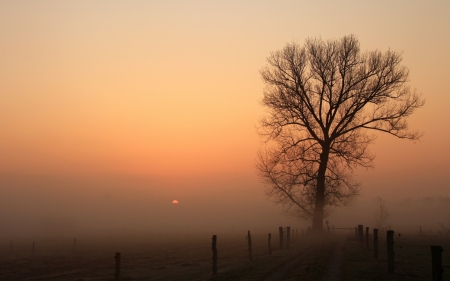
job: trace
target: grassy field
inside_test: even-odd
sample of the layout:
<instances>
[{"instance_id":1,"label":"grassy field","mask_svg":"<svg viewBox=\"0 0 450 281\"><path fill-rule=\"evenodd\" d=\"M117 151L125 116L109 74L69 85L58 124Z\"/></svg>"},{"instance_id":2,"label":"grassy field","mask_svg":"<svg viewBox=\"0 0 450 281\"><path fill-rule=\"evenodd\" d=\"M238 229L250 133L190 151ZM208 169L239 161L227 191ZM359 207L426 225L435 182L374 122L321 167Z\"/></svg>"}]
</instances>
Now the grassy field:
<instances>
[{"instance_id":1,"label":"grassy field","mask_svg":"<svg viewBox=\"0 0 450 281\"><path fill-rule=\"evenodd\" d=\"M344 245L345 257L343 265L344 271L344 280L408 280L415 281L432 279L431 254L431 245L438 245L444 248L442 255L442 263L444 271L443 276L443 280L450 280L450 237L434 236L401 235L401 236L396 235L394 238L394 250L395 270L393 274L387 274L387 249L385 241L380 241L379 250L379 258L375 260L373 250L373 244L370 244L370 249L368 250L356 241L349 241Z\"/></svg>"},{"instance_id":2,"label":"grassy field","mask_svg":"<svg viewBox=\"0 0 450 281\"><path fill-rule=\"evenodd\" d=\"M444 280L450 280L450 237L395 236L395 274L387 274L387 261L386 244L380 240L379 259L373 258L373 245L369 251L351 237L343 235L301 236L291 244L288 249L278 250L278 237L272 237L273 254L269 256L267 244L267 235L252 235L253 249L253 260L249 262L247 247L246 235L218 235L217 241L218 255L218 276L212 276L212 263L211 236L206 235L138 237L123 239L78 239L75 253L71 240L52 241L48 240L37 241L35 254L32 258L30 242L14 245L12 253L7 246L0 248L0 280L70 280L79 281L114 280L115 264L114 254L120 251L122 256L121 267L122 280L215 280L219 281L232 280L283 280L287 281L300 280L324 280L331 261L336 249L341 249L342 254L337 261L342 273L341 280L431 280L431 254L430 245L441 245L444 249L443 256Z\"/></svg>"},{"instance_id":3,"label":"grassy field","mask_svg":"<svg viewBox=\"0 0 450 281\"><path fill-rule=\"evenodd\" d=\"M30 242L14 245L14 249L11 253L5 245L0 253L0 280L113 280L115 269L115 252L121 252L121 272L122 280L263 280L278 272L285 271L283 275L286 280L294 280L299 276L304 276L303 280L316 280L321 274L321 268L326 266L328 258L333 250L335 239L322 239L304 236L293 242L288 249L278 250L278 237L272 237L273 254L269 256L267 242L267 235L252 235L253 251L253 260L249 262L246 235L241 236L218 235L217 247L218 251L218 276L212 277L212 263L211 236L201 235L188 237L174 236L148 238L88 240L78 239L76 249L73 253L72 241L37 241L35 254L32 258L31 246ZM289 269L282 268L289 262L294 263Z\"/></svg>"}]
</instances>

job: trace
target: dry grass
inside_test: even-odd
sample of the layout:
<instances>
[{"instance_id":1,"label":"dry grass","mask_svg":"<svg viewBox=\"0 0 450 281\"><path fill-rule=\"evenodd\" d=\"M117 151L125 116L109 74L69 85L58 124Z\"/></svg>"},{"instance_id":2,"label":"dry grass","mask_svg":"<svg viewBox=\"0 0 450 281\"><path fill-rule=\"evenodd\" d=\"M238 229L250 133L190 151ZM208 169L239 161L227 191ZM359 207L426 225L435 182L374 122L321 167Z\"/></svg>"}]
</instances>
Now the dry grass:
<instances>
[{"instance_id":1,"label":"dry grass","mask_svg":"<svg viewBox=\"0 0 450 281\"><path fill-rule=\"evenodd\" d=\"M267 240L267 235L252 235L253 249L253 261L248 261L247 243L244 235L240 237L222 236L218 234L218 276L212 277L212 261L211 236L183 237L167 237L158 240L144 239L131 241L127 240L89 241L78 240L77 251L73 254L70 241L59 247L46 245L37 241L36 254L32 259L30 249L12 253L4 252L0 256L0 280L80 280L114 280L115 262L114 258L115 252L121 252L122 256L121 269L122 280L264 280L275 272L286 270L284 276L286 280L296 280L300 276L305 280L316 280L323 272L322 268L327 265L327 260L333 251L334 239L323 240L306 236L291 244L290 249L278 250L277 238L273 236L272 241L273 255L268 255ZM294 266L288 270L283 269L286 263L295 262Z\"/></svg>"},{"instance_id":2,"label":"dry grass","mask_svg":"<svg viewBox=\"0 0 450 281\"><path fill-rule=\"evenodd\" d=\"M277 237L272 237L272 246L275 250L272 255L268 254L266 235L252 235L253 249L253 261L248 261L247 243L244 236L230 236L218 235L218 276L212 276L212 261L211 236L205 235L186 237L177 236L161 237L151 237L135 239L85 240L79 238L76 253L72 251L71 241L50 243L46 241L37 241L35 257L31 257L31 243L26 243L28 247L17 245L12 254L5 246L0 252L0 280L68 280L79 281L114 280L115 260L115 252L122 252L121 276L123 281L132 280L207 280L217 281L238 280L283 280L287 281L300 280L312 281L323 279L338 242L344 236L301 237L291 245L290 249L278 250ZM369 250L355 241L349 240L343 245L342 266L343 280L431 280L431 254L430 245L441 245L444 249L443 256L444 280L450 280L450 237L402 236L395 236L395 274L387 274L387 256L385 243L380 241L379 258L373 258L373 247Z\"/></svg>"},{"instance_id":3,"label":"dry grass","mask_svg":"<svg viewBox=\"0 0 450 281\"><path fill-rule=\"evenodd\" d=\"M355 241L349 241L345 246L344 274L345 280L405 280L416 281L431 280L432 275L431 266L431 245L439 245L443 247L444 251L442 257L444 271L443 280L450 280L450 237L445 238L441 237L410 236L404 235L400 236L396 235L394 238L394 243L395 273L391 274L387 274L387 251L385 242L380 242L379 247L379 258L375 259L373 253L373 245L369 245L372 249L368 250L363 246Z\"/></svg>"}]
</instances>

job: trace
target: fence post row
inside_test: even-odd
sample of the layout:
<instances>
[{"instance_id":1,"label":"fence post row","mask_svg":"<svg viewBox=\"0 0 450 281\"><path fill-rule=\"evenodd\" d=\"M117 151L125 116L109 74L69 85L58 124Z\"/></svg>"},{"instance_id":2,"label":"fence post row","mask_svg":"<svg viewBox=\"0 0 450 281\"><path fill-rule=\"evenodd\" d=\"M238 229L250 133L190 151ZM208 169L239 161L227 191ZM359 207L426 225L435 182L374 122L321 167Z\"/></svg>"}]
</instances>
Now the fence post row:
<instances>
[{"instance_id":1,"label":"fence post row","mask_svg":"<svg viewBox=\"0 0 450 281\"><path fill-rule=\"evenodd\" d=\"M283 248L283 228L281 227L279 227L279 236L280 240L279 243L280 241L279 246L280 250L284 249Z\"/></svg>"},{"instance_id":2,"label":"fence post row","mask_svg":"<svg viewBox=\"0 0 450 281\"><path fill-rule=\"evenodd\" d=\"M247 238L248 244L248 251L249 257L248 255L250 262L252 259L252 248L251 235L249 230L248 229L248 234Z\"/></svg>"},{"instance_id":3,"label":"fence post row","mask_svg":"<svg viewBox=\"0 0 450 281\"><path fill-rule=\"evenodd\" d=\"M363 243L363 225L358 225L358 230L359 240L362 245Z\"/></svg>"},{"instance_id":4,"label":"fence post row","mask_svg":"<svg viewBox=\"0 0 450 281\"><path fill-rule=\"evenodd\" d=\"M116 262L115 275L115 279L116 281L120 281L120 267L121 257L121 253L117 252L116 253L115 258Z\"/></svg>"},{"instance_id":5,"label":"fence post row","mask_svg":"<svg viewBox=\"0 0 450 281\"><path fill-rule=\"evenodd\" d=\"M442 252L443 250L441 246L431 246L432 258L432 281L442 281L443 268L442 267Z\"/></svg>"},{"instance_id":6,"label":"fence post row","mask_svg":"<svg viewBox=\"0 0 450 281\"><path fill-rule=\"evenodd\" d=\"M394 231L390 230L388 230L387 233L387 246L388 264L388 273L394 273L394 242L393 238L394 234Z\"/></svg>"},{"instance_id":7,"label":"fence post row","mask_svg":"<svg viewBox=\"0 0 450 281\"><path fill-rule=\"evenodd\" d=\"M377 258L378 258L378 229L374 229L373 231L374 237L374 257Z\"/></svg>"},{"instance_id":8,"label":"fence post row","mask_svg":"<svg viewBox=\"0 0 450 281\"><path fill-rule=\"evenodd\" d=\"M287 227L287 232L286 230L287 234L286 232L287 240L287 244L286 248L289 248L290 240L290 227Z\"/></svg>"},{"instance_id":9,"label":"fence post row","mask_svg":"<svg viewBox=\"0 0 450 281\"><path fill-rule=\"evenodd\" d=\"M216 245L217 239L217 235L213 235L212 240L212 244L213 258L212 256L213 261L213 265L212 267L213 271L213 275L217 275L217 249Z\"/></svg>"},{"instance_id":10,"label":"fence post row","mask_svg":"<svg viewBox=\"0 0 450 281\"><path fill-rule=\"evenodd\" d=\"M369 227L366 227L366 246L369 251Z\"/></svg>"},{"instance_id":11,"label":"fence post row","mask_svg":"<svg viewBox=\"0 0 450 281\"><path fill-rule=\"evenodd\" d=\"M268 236L268 244L269 254L271 255L272 254L271 243L271 233L269 233Z\"/></svg>"}]
</instances>

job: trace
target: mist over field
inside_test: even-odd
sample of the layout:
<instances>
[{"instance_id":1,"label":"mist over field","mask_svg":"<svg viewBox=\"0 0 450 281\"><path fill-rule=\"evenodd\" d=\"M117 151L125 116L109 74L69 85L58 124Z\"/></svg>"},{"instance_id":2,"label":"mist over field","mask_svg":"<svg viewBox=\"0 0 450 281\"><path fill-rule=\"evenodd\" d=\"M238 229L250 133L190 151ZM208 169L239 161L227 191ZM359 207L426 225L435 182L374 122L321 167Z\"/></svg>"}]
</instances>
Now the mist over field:
<instances>
[{"instance_id":1,"label":"mist over field","mask_svg":"<svg viewBox=\"0 0 450 281\"><path fill-rule=\"evenodd\" d=\"M175 233L212 233L219 232L228 233L240 231L244 233L247 228L266 232L268 228L284 224L293 223L292 219L284 217L278 208L264 198L257 186L252 187L254 195L241 189L246 188L245 179L214 178L198 180L186 178L164 181L156 179L140 178L125 178L111 177L105 178L63 179L16 176L1 179L11 184L11 188L3 188L3 194L9 195L0 200L1 210L0 221L5 227L1 235L5 237L22 236L68 236L93 234L106 236L109 232L126 234ZM45 186L37 186L38 182L45 182ZM171 204L174 199L178 200L179 204ZM183 185L182 189L173 186Z\"/></svg>"},{"instance_id":2,"label":"mist over field","mask_svg":"<svg viewBox=\"0 0 450 281\"><path fill-rule=\"evenodd\" d=\"M307 228L311 223L285 215L280 207L267 199L261 189L257 178L227 177L215 177L201 179L185 178L163 179L119 177L86 177L82 178L30 176L17 175L13 176L2 175L1 180L7 187L2 188L3 195L0 199L0 223L3 228L0 236L7 241L16 237L49 237L70 238L89 235L99 236L118 235L185 234L245 234L247 230L260 233L275 232L278 226L290 226L297 229ZM417 232L420 225L424 231L436 233L440 229L438 222L446 224L450 223L450 198L443 196L416 198L384 198L391 214L387 223L398 231ZM374 214L378 207L375 195L356 199L351 206L335 209L327 220L336 227L354 227L358 224L374 227ZM171 204L174 199L178 200L179 204Z\"/></svg>"}]
</instances>

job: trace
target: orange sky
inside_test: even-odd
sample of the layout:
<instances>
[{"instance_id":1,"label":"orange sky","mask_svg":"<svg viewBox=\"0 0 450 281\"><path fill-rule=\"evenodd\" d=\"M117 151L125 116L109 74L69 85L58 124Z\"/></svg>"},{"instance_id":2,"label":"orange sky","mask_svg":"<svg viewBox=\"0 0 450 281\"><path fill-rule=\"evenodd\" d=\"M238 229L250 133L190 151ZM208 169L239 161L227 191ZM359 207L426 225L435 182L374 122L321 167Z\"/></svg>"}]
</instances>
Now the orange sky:
<instances>
[{"instance_id":1,"label":"orange sky","mask_svg":"<svg viewBox=\"0 0 450 281\"><path fill-rule=\"evenodd\" d=\"M424 132L422 140L414 144L381 135L371 149L377 154L374 170L356 172L364 187L363 198L378 196L447 196L450 192L449 160L450 64L450 3L445 1L429 3L418 1L380 1L369 3L357 1L341 1L337 3L306 1L10 1L1 0L0 5L0 189L9 190L20 184L10 179L31 176L43 176L53 180L61 177L72 183L73 188L83 188L77 179L85 177L137 177L181 180L164 183L174 196L181 193L182 183L187 177L196 181L225 177L235 179L234 184L247 196L265 200L262 187L255 176L254 162L260 141L255 129L264 112L259 103L263 86L259 73L268 55L291 41L302 43L307 37L337 38L353 33L360 39L362 50L389 49L403 52L404 63L410 70L410 86L423 94L427 104L410 119L410 127ZM226 187L193 185L191 189L220 189ZM46 186L38 181L36 187Z\"/></svg>"}]
</instances>

